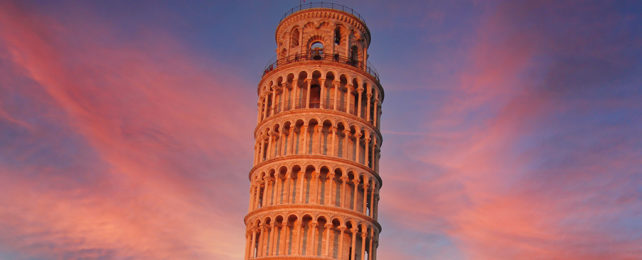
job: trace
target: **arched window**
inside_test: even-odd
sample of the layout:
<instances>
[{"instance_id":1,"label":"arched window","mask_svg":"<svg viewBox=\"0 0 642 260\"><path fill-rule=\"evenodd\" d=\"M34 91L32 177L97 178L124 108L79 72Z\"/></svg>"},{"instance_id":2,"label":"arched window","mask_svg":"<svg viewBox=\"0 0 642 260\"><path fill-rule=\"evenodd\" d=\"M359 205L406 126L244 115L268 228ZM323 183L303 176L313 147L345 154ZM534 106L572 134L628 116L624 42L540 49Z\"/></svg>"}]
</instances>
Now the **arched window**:
<instances>
[{"instance_id":1,"label":"arched window","mask_svg":"<svg viewBox=\"0 0 642 260\"><path fill-rule=\"evenodd\" d=\"M299 33L298 29L294 29L292 33L291 45L292 47L300 45L299 44Z\"/></svg>"},{"instance_id":2,"label":"arched window","mask_svg":"<svg viewBox=\"0 0 642 260\"><path fill-rule=\"evenodd\" d=\"M353 65L357 65L358 57L358 47L355 45L351 47L350 60L351 64Z\"/></svg>"},{"instance_id":3,"label":"arched window","mask_svg":"<svg viewBox=\"0 0 642 260\"><path fill-rule=\"evenodd\" d=\"M315 42L311 45L310 50L310 52L312 59L317 60L321 60L323 57L323 44L320 42Z\"/></svg>"}]
</instances>

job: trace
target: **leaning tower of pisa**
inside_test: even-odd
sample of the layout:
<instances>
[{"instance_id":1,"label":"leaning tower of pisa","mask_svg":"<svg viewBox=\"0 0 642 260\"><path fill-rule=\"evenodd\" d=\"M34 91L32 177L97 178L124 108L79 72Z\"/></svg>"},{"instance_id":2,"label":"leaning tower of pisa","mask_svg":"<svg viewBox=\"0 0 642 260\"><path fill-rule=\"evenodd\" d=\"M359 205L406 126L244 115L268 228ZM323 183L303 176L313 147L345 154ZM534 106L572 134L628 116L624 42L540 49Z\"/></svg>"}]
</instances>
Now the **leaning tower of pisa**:
<instances>
[{"instance_id":1,"label":"leaning tower of pisa","mask_svg":"<svg viewBox=\"0 0 642 260\"><path fill-rule=\"evenodd\" d=\"M330 259L375 260L381 226L377 221L379 193L382 183L378 172L379 152L382 141L379 124L384 93L377 74L367 62L371 35L362 17L347 6L329 3L312 3L295 7L286 13L276 29L277 56L276 61L267 66L258 85L258 117L255 132L255 148L254 167L249 171L250 187L249 212L244 219L246 226L246 246L245 259Z\"/></svg>"}]
</instances>

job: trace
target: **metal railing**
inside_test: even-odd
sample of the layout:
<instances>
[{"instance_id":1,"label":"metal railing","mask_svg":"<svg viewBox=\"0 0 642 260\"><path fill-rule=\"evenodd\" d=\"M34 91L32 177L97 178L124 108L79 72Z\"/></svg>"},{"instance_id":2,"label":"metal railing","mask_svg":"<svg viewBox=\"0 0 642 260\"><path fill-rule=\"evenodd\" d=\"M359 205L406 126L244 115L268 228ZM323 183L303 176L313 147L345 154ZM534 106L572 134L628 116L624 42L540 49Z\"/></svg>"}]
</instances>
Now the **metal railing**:
<instances>
[{"instance_id":1,"label":"metal railing","mask_svg":"<svg viewBox=\"0 0 642 260\"><path fill-rule=\"evenodd\" d=\"M353 57L348 57L337 54L332 55L330 54L326 54L322 52L317 51L311 53L307 55L300 55L298 54L292 55L279 59L274 58L265 68L263 72L262 76L274 70L280 66L297 62L306 61L327 61L340 63L350 65L363 70L372 76L379 82L379 76L377 72L369 62L365 67L363 62Z\"/></svg>"},{"instance_id":2,"label":"metal railing","mask_svg":"<svg viewBox=\"0 0 642 260\"><path fill-rule=\"evenodd\" d=\"M364 23L366 22L363 17L353 9L347 6L340 4L332 2L326 2L320 1L322 2L317 2L303 3L294 7L290 9L282 16L281 21L290 15L299 11L308 9L317 8L326 8L330 9L339 10L350 14L356 17Z\"/></svg>"}]
</instances>

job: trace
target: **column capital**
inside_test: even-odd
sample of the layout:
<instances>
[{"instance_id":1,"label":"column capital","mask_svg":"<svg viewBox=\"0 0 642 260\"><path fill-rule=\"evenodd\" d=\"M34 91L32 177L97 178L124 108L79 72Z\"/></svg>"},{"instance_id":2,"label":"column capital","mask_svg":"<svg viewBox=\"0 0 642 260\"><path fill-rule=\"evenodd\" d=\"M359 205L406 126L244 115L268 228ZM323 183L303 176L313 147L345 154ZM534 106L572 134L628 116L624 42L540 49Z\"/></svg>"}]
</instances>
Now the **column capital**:
<instances>
[{"instance_id":1,"label":"column capital","mask_svg":"<svg viewBox=\"0 0 642 260\"><path fill-rule=\"evenodd\" d=\"M357 91L359 94L363 93L364 89L363 87L359 86L357 89Z\"/></svg>"},{"instance_id":2,"label":"column capital","mask_svg":"<svg viewBox=\"0 0 642 260\"><path fill-rule=\"evenodd\" d=\"M331 223L327 223L323 226L327 229L329 229L333 227L333 224Z\"/></svg>"},{"instance_id":3,"label":"column capital","mask_svg":"<svg viewBox=\"0 0 642 260\"><path fill-rule=\"evenodd\" d=\"M347 227L342 225L337 228L342 232L345 232L347 229Z\"/></svg>"}]
</instances>

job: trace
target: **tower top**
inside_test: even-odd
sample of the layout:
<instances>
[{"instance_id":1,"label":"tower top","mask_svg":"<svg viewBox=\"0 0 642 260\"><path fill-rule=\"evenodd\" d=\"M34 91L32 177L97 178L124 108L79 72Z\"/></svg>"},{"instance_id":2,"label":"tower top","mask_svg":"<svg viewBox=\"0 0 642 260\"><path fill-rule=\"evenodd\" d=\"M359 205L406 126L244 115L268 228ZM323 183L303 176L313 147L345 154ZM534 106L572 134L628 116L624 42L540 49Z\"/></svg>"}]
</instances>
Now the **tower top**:
<instances>
[{"instance_id":1,"label":"tower top","mask_svg":"<svg viewBox=\"0 0 642 260\"><path fill-rule=\"evenodd\" d=\"M352 25L353 28L363 31L362 34L366 42L366 48L370 43L370 32L363 17L353 9L344 5L332 2L310 2L293 7L284 13L275 32L275 40L279 43L279 36L283 26L288 29L289 25L305 20L317 18L335 20L335 23L346 23Z\"/></svg>"}]
</instances>

